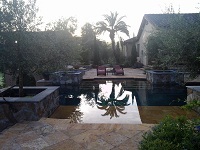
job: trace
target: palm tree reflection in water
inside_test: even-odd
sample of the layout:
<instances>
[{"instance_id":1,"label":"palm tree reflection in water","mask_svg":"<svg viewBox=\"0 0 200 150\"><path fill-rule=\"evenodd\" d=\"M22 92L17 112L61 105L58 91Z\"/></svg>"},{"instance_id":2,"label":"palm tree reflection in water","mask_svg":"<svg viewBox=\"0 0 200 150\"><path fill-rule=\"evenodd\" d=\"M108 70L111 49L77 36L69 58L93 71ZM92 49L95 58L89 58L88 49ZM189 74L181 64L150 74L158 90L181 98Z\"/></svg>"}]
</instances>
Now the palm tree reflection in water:
<instances>
[{"instance_id":1,"label":"palm tree reflection in water","mask_svg":"<svg viewBox=\"0 0 200 150\"><path fill-rule=\"evenodd\" d=\"M104 110L105 108L106 112L105 114L102 114L102 116L106 116L110 115L110 119L112 119L114 117L119 117L118 112L121 114L125 114L128 112L125 112L125 106L127 106L133 103L132 96L132 92L124 90L121 83L115 83L115 84L111 81L106 81L106 84L100 84L99 87L99 91L96 102L97 104L97 108Z\"/></svg>"}]
</instances>

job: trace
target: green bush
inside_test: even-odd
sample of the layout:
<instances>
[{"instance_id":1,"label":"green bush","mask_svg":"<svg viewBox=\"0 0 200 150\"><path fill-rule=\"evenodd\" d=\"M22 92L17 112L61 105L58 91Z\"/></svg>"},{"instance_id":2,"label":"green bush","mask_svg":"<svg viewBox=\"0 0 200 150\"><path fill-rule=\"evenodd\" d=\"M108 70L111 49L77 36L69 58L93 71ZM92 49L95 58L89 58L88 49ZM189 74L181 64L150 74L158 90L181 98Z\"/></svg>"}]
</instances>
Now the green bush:
<instances>
[{"instance_id":1,"label":"green bush","mask_svg":"<svg viewBox=\"0 0 200 150\"><path fill-rule=\"evenodd\" d=\"M3 87L4 83L4 78L2 73L0 71L0 88Z\"/></svg>"},{"instance_id":2,"label":"green bush","mask_svg":"<svg viewBox=\"0 0 200 150\"><path fill-rule=\"evenodd\" d=\"M200 106L200 100L196 99L194 99L188 102L187 103L186 105L182 106L183 109L190 110L198 109ZM199 112L198 111L198 113L199 113Z\"/></svg>"},{"instance_id":3,"label":"green bush","mask_svg":"<svg viewBox=\"0 0 200 150\"><path fill-rule=\"evenodd\" d=\"M153 128L152 131L147 132L143 135L143 139L140 144L139 149L142 150L193 150L200 149L200 132L196 131L194 128L195 126L200 125L200 119L193 120L189 120L182 116L182 117L173 118L169 116L168 116L158 125Z\"/></svg>"}]
</instances>

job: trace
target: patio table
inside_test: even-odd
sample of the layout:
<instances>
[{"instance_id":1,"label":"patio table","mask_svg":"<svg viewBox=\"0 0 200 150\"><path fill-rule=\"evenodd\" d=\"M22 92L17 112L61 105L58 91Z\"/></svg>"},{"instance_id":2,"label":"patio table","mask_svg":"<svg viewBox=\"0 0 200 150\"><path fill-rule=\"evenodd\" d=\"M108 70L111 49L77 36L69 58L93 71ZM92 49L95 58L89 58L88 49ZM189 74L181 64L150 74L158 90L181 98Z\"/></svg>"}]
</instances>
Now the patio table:
<instances>
[{"instance_id":1,"label":"patio table","mask_svg":"<svg viewBox=\"0 0 200 150\"><path fill-rule=\"evenodd\" d=\"M112 73L113 75L113 68L106 68L106 72L108 76L108 73Z\"/></svg>"}]
</instances>

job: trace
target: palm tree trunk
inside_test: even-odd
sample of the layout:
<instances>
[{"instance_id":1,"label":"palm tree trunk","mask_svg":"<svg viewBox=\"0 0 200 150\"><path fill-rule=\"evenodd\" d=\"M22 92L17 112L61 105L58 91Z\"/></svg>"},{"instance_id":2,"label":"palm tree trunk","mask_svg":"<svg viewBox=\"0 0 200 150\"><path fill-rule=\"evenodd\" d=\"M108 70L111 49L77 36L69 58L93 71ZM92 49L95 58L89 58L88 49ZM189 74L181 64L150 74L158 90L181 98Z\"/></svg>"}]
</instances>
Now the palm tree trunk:
<instances>
[{"instance_id":1,"label":"palm tree trunk","mask_svg":"<svg viewBox=\"0 0 200 150\"><path fill-rule=\"evenodd\" d=\"M110 32L110 37L112 45L113 55L114 53L115 60L118 65L119 61L116 51L115 44L114 36L115 37L114 31L112 32Z\"/></svg>"},{"instance_id":2,"label":"palm tree trunk","mask_svg":"<svg viewBox=\"0 0 200 150\"><path fill-rule=\"evenodd\" d=\"M115 59L115 60L118 65L120 61L119 62L119 58L116 51L115 42L116 41L112 40L112 48Z\"/></svg>"}]
</instances>

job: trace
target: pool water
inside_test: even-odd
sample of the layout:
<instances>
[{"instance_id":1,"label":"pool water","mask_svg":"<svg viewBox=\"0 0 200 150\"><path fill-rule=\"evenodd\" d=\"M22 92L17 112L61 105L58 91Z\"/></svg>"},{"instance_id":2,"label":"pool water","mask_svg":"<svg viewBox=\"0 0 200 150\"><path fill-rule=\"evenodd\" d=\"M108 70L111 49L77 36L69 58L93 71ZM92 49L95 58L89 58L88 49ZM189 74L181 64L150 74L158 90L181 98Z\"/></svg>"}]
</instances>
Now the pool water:
<instances>
[{"instance_id":1,"label":"pool water","mask_svg":"<svg viewBox=\"0 0 200 150\"><path fill-rule=\"evenodd\" d=\"M98 101L101 97L101 101L105 101L106 102L101 104L107 105L108 99L117 98L118 95L126 94L127 95L131 94L132 98L136 97L137 105L140 106L180 106L185 104L185 100L187 96L187 91L186 87L181 86L177 85L166 86L162 85L158 86L154 86L145 81L125 80L108 81L101 80L97 81L83 82L82 83L79 87L75 86L73 87L68 86L64 86L60 88L60 104L63 105L77 105L80 103L81 97L85 97L87 102L91 103L95 100L93 99L98 99ZM114 92L115 96L113 97ZM119 105L121 104L117 104L115 105Z\"/></svg>"},{"instance_id":2,"label":"pool water","mask_svg":"<svg viewBox=\"0 0 200 150\"><path fill-rule=\"evenodd\" d=\"M83 81L80 86L60 86L60 106L51 117L53 118L66 119L71 119L71 122L86 123L125 123L138 124L143 123L141 116L141 109L143 112L144 108L161 107L165 107L167 108L176 106L180 106L184 105L187 96L187 92L186 88L178 85L164 86L154 86L145 81L127 80L98 80L94 81Z\"/></svg>"}]
</instances>

